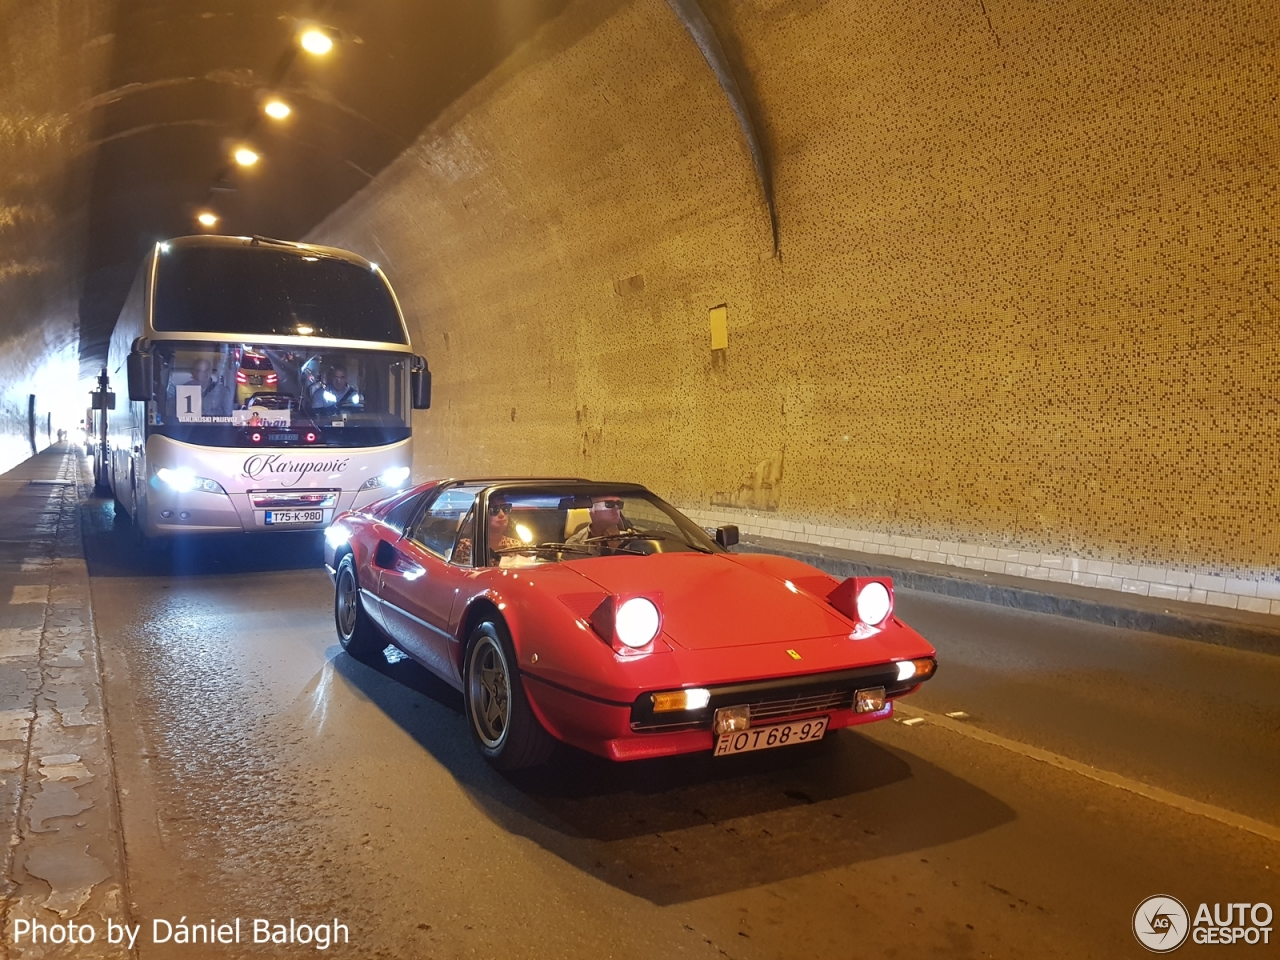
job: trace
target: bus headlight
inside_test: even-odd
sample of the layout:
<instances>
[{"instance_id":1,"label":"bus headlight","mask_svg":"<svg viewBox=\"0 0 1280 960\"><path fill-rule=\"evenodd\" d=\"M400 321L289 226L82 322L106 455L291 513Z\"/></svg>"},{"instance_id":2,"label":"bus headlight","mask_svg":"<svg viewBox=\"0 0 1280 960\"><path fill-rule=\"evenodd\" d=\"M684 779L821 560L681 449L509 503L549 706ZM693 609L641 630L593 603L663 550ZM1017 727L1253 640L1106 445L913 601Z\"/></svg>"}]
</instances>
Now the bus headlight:
<instances>
[{"instance_id":1,"label":"bus headlight","mask_svg":"<svg viewBox=\"0 0 1280 960\"><path fill-rule=\"evenodd\" d=\"M384 486L394 488L402 486L409 477L411 471L408 466L400 466L387 469L381 475L369 478L358 488L362 491L380 488Z\"/></svg>"},{"instance_id":2,"label":"bus headlight","mask_svg":"<svg viewBox=\"0 0 1280 960\"><path fill-rule=\"evenodd\" d=\"M173 490L179 492L200 491L225 495L225 490L219 483L211 479L196 476L192 471L186 468L171 469L162 467L157 470L156 477Z\"/></svg>"}]
</instances>

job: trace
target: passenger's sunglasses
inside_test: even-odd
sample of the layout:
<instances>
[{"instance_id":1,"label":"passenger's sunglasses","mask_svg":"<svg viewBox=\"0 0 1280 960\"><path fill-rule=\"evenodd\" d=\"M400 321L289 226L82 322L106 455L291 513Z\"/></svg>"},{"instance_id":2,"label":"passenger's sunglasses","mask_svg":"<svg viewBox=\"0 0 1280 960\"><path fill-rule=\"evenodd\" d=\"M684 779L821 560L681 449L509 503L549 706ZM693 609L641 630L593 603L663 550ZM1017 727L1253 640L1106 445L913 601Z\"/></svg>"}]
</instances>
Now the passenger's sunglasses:
<instances>
[{"instance_id":1,"label":"passenger's sunglasses","mask_svg":"<svg viewBox=\"0 0 1280 960\"><path fill-rule=\"evenodd\" d=\"M613 499L611 500L601 500L595 501L595 504L604 508L605 509L613 509L620 510L623 506L625 502L620 499Z\"/></svg>"},{"instance_id":2,"label":"passenger's sunglasses","mask_svg":"<svg viewBox=\"0 0 1280 960\"><path fill-rule=\"evenodd\" d=\"M510 514L512 508L510 504L504 503L491 503L488 507L489 514L495 516L502 514Z\"/></svg>"}]
</instances>

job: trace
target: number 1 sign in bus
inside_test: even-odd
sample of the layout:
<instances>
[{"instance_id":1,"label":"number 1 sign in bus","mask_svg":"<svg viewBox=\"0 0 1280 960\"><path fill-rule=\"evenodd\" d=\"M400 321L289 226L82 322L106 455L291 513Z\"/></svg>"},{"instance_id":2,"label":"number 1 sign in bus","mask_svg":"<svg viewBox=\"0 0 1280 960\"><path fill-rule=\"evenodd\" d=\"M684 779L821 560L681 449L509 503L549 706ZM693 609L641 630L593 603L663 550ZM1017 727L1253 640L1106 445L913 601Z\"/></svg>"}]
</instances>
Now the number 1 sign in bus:
<instances>
[{"instance_id":1,"label":"number 1 sign in bus","mask_svg":"<svg viewBox=\"0 0 1280 960\"><path fill-rule=\"evenodd\" d=\"M110 340L108 367L112 383L127 379L129 404L112 418L98 476L105 476L120 511L129 515L143 540L188 534L321 529L339 512L386 496L409 481L411 463L412 410L430 407L430 375L424 359L412 353L402 313L387 280L377 265L341 249L253 237L195 236L156 244L141 266Z\"/></svg>"}]
</instances>

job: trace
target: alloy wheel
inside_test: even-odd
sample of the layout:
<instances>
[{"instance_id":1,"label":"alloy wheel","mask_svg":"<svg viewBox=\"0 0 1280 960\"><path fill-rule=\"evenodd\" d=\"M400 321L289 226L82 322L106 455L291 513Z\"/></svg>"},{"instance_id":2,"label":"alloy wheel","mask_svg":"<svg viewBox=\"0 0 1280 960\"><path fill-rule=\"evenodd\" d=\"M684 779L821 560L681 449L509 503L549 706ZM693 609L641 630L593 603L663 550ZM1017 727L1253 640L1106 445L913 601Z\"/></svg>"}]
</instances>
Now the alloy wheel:
<instances>
[{"instance_id":1,"label":"alloy wheel","mask_svg":"<svg viewBox=\"0 0 1280 960\"><path fill-rule=\"evenodd\" d=\"M510 684L506 659L497 640L488 636L482 636L471 651L469 677L469 698L471 718L477 733L487 748L494 749L500 746L508 731L511 711Z\"/></svg>"}]
</instances>

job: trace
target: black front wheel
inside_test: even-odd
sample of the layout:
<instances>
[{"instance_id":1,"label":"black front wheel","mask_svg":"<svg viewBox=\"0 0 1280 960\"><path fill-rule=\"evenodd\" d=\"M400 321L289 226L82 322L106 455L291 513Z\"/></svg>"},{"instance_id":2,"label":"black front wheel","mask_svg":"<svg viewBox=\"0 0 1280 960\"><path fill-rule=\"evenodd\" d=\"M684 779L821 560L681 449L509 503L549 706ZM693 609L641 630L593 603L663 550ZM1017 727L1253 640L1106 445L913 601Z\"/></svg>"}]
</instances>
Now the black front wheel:
<instances>
[{"instance_id":1,"label":"black front wheel","mask_svg":"<svg viewBox=\"0 0 1280 960\"><path fill-rule=\"evenodd\" d=\"M473 738L486 759L498 769L513 770L539 765L549 758L555 746L555 740L542 726L530 707L519 675L515 651L504 624L499 621L486 621L476 626L470 637L465 661L464 692L466 711Z\"/></svg>"},{"instance_id":2,"label":"black front wheel","mask_svg":"<svg viewBox=\"0 0 1280 960\"><path fill-rule=\"evenodd\" d=\"M360 594L353 555L349 553L341 559L336 577L334 616L339 641L346 652L358 660L364 660L371 657L382 648L376 625L372 622L364 609Z\"/></svg>"}]
</instances>

